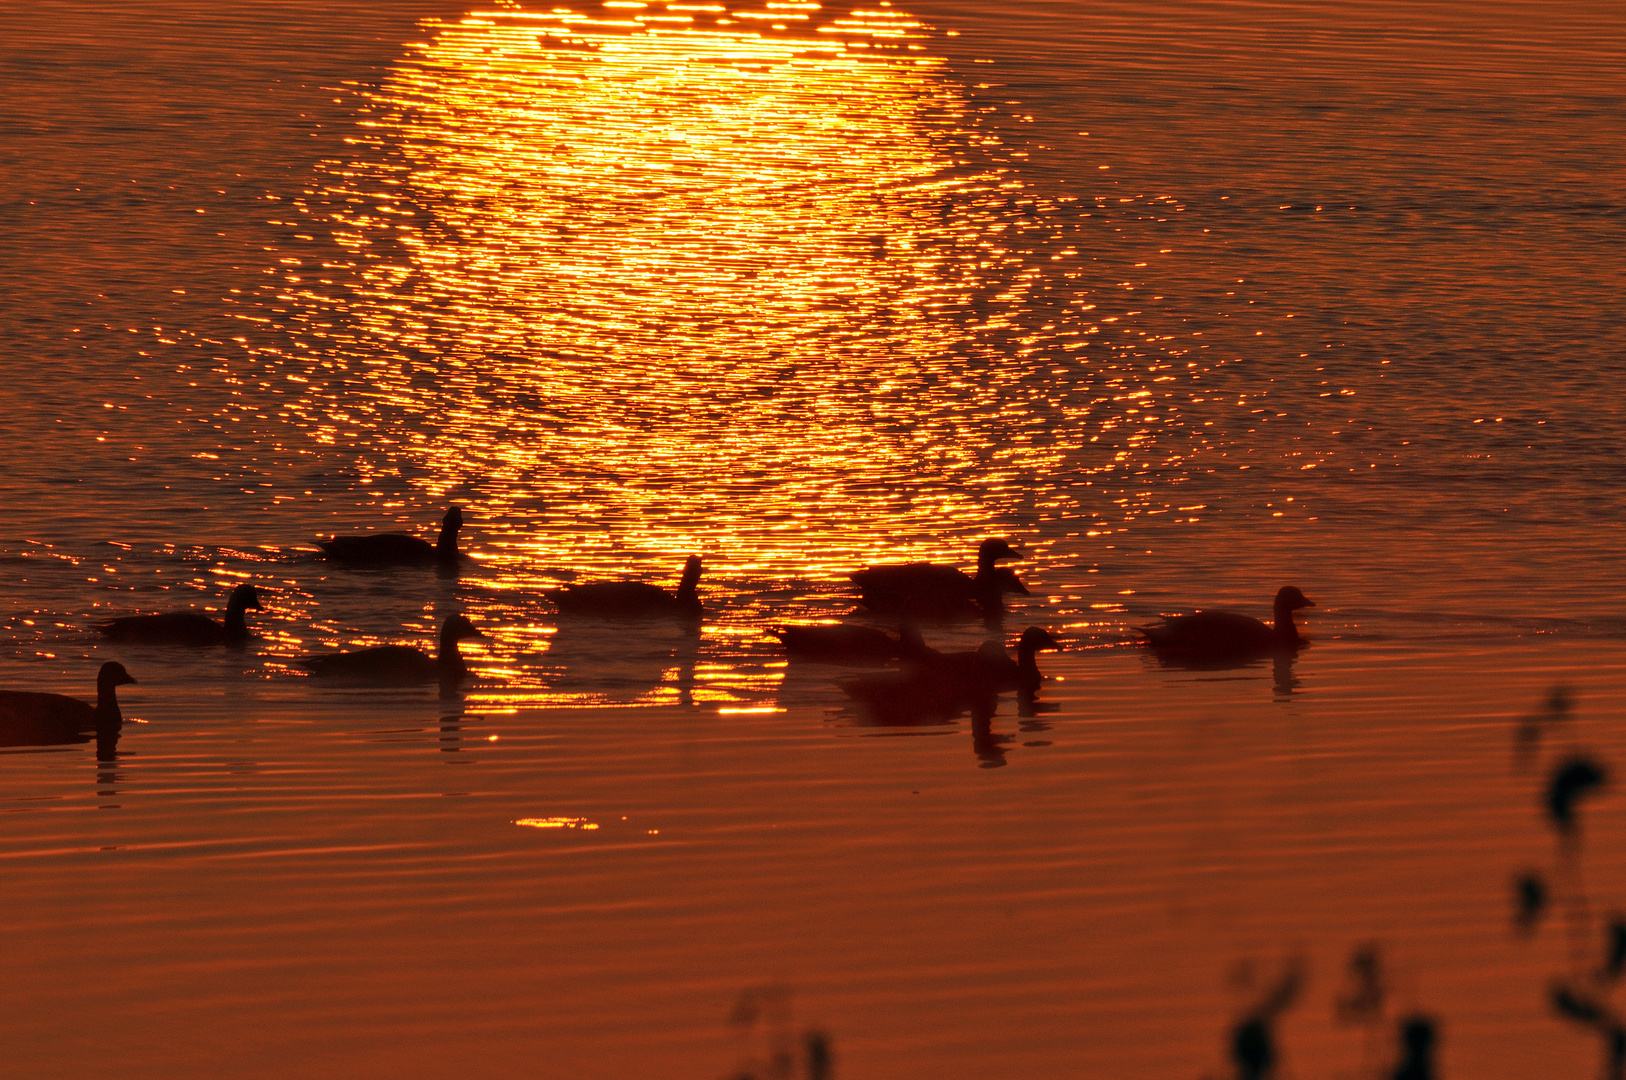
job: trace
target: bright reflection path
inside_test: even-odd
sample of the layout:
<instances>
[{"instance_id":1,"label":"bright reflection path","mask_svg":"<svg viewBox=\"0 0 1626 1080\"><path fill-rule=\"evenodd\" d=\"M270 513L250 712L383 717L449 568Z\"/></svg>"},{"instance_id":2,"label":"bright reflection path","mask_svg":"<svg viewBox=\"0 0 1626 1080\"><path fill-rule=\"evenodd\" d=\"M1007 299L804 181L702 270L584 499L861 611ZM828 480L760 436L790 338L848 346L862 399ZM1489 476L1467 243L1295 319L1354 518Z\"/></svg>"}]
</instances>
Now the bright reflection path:
<instances>
[{"instance_id":1,"label":"bright reflection path","mask_svg":"<svg viewBox=\"0 0 1626 1080\"><path fill-rule=\"evenodd\" d=\"M997 159L998 138L981 130L917 21L882 4L851 10L799 3L732 9L706 4L611 3L596 11L502 9L434 25L387 84L367 94L351 159L327 161L303 208L355 255L348 287L288 275L295 344L278 362L310 391L290 408L325 442L364 449L363 474L402 473L434 499L463 497L480 505L487 549L522 578L530 566L630 566L661 574L691 550L707 554L709 567L762 577L834 579L869 560L919 556L966 559L975 535L1028 532L1083 473L1123 467L1140 440L1079 459L1101 428L1087 429L1093 402L1135 412L1133 377L1089 399L1079 351L1090 330L1055 258L1033 246L1055 204L1032 197Z\"/></svg>"}]
</instances>

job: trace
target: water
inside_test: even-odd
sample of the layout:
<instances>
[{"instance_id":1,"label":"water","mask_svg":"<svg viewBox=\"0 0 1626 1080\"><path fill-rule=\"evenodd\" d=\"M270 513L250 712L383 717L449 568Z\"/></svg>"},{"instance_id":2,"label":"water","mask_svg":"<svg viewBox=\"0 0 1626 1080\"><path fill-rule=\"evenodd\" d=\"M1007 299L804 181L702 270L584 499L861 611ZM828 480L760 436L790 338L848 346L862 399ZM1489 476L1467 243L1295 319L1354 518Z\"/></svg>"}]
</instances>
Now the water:
<instances>
[{"instance_id":1,"label":"water","mask_svg":"<svg viewBox=\"0 0 1626 1080\"><path fill-rule=\"evenodd\" d=\"M1226 1075L1229 1030L1296 956L1309 978L1276 1035L1295 1075L1376 1075L1408 1010L1439 1019L1445 1076L1594 1070L1599 1039L1548 1006L1548 981L1595 963L1605 915L1626 891L1611 797L1586 811L1586 920L1562 903L1528 941L1512 931L1511 879L1534 866L1574 894L1538 804L1543 773L1570 744L1618 762L1618 563L1623 124L1619 11L1589 7L1176 5L1159 10L1047 3L844 8L684 8L555 8L61 3L3 13L6 414L0 418L5 685L88 695L98 662L117 657L135 673L118 760L97 762L92 746L9 750L3 763L16 1072L52 1076L116 1047L129 1074L332 1072L725 1076L812 1028L829 1034L839 1076ZM1019 539L1030 589L1006 626L1046 625L1070 650L1044 659L1054 712L908 729L867 726L825 670L786 666L764 627L850 613L845 573L874 560L969 560L984 535ZM1289 666L1202 673L1159 667L1133 646L1135 624L1206 604L1264 612L1282 582L1305 588L1314 645ZM467 650L476 677L461 698L323 687L301 677L299 655L385 641L422 643L456 609L492 635ZM671 584L690 552L706 557L701 632L561 622L540 592L565 580L631 575ZM265 596L251 649L197 652L105 644L89 627L107 615L222 604L239 579ZM428 535L449 501L469 507L466 572L341 570L316 557L317 536L390 527ZM1347 960L1376 941L1390 991L1380 1020L1338 1023ZM1539 763L1513 757L1513 728L1561 683L1578 702ZM985 628L927 627L934 645L972 648Z\"/></svg>"}]
</instances>

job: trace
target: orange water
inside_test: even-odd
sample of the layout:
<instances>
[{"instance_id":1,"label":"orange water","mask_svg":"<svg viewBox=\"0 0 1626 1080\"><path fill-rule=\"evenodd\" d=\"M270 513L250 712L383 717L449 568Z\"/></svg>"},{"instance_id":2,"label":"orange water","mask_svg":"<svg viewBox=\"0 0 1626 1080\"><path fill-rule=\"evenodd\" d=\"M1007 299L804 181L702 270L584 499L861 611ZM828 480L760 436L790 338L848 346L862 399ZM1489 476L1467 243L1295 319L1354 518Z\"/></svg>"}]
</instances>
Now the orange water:
<instances>
[{"instance_id":1,"label":"orange water","mask_svg":"<svg viewBox=\"0 0 1626 1080\"><path fill-rule=\"evenodd\" d=\"M1619 440L1623 125L1619 11L1597 7L1176 5L1158 10L1067 4L545 8L279 3L241 9L51 3L3 14L6 401L0 424L3 683L87 695L98 662L119 658L137 677L116 762L85 746L4 752L12 1071L45 1077L117 1059L135 1075L734 1075L810 1028L828 1033L839 1076L1226 1076L1229 1029L1297 956L1309 979L1276 1031L1291 1076L1378 1075L1407 1011L1439 1019L1446 1076L1587 1075L1600 1040L1549 1008L1550 979L1595 965L1607 915L1626 893L1615 800L1589 803L1581 887L1564 876L1537 795L1562 746L1617 761ZM826 670L786 666L764 627L851 612L845 573L874 560L969 558L983 535L1020 540L1029 588L1005 628L1046 625L1071 651L1045 660L1055 712L910 730L866 727ZM1206 604L1264 613L1282 582L1310 593L1313 647L1289 668L1197 673L1157 667L1132 646L1134 624ZM449 610L467 611L492 637L468 651L477 676L460 699L327 688L299 676L302 653L428 636ZM540 592L566 579L632 575L670 584L691 551L707 558L700 633L562 622ZM239 579L263 592L257 644L229 654L106 645L88 626L105 615L220 604ZM345 572L315 557L318 534L431 526L451 500L469 507L467 572ZM1337 1022L1350 954L1378 942L1390 995L1371 1024ZM1540 762L1515 760L1512 731L1559 683L1574 687L1578 710ZM1512 932L1511 876L1538 865L1563 884L1561 903L1529 941ZM972 648L987 628L928 627L934 645Z\"/></svg>"}]
</instances>

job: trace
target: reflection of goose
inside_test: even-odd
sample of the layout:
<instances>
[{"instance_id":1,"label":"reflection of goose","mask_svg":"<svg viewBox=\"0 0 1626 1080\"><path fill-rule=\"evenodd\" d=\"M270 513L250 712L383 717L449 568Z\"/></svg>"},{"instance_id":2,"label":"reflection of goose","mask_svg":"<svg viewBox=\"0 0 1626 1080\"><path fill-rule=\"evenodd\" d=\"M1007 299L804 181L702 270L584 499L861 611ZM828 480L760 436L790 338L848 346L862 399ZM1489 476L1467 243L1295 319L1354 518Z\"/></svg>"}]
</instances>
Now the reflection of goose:
<instances>
[{"instance_id":1,"label":"reflection of goose","mask_svg":"<svg viewBox=\"0 0 1626 1080\"><path fill-rule=\"evenodd\" d=\"M826 663L878 666L899 659L901 644L879 629L848 624L826 625L789 625L770 628L768 632L778 638L791 658Z\"/></svg>"},{"instance_id":2,"label":"reflection of goose","mask_svg":"<svg viewBox=\"0 0 1626 1080\"><path fill-rule=\"evenodd\" d=\"M891 725L903 725L946 722L961 714L967 706L992 698L981 678L982 666L977 654L945 654L927 645L911 618L901 620L899 645L900 671L856 677L837 683L848 696L862 705L874 722Z\"/></svg>"},{"instance_id":3,"label":"reflection of goose","mask_svg":"<svg viewBox=\"0 0 1626 1080\"><path fill-rule=\"evenodd\" d=\"M467 675L467 667L458 649L458 640L485 636L463 615L450 615L445 620L439 633L438 656L432 658L417 648L399 645L389 645L348 652L302 657L299 662L319 676L383 683L400 684L431 682L455 683Z\"/></svg>"},{"instance_id":4,"label":"reflection of goose","mask_svg":"<svg viewBox=\"0 0 1626 1080\"><path fill-rule=\"evenodd\" d=\"M458 562L457 535L463 524L462 509L453 505L444 515L438 542L432 545L420 538L403 533L391 533L338 536L318 544L330 559L349 564L368 566L408 565L438 563L449 564Z\"/></svg>"},{"instance_id":5,"label":"reflection of goose","mask_svg":"<svg viewBox=\"0 0 1626 1080\"><path fill-rule=\"evenodd\" d=\"M154 615L119 617L98 625L97 629L114 640L142 643L204 645L245 642L249 637L245 616L245 609L261 610L261 605L257 591L252 584L240 584L234 590L229 599L223 623L196 612L172 612Z\"/></svg>"},{"instance_id":6,"label":"reflection of goose","mask_svg":"<svg viewBox=\"0 0 1626 1080\"><path fill-rule=\"evenodd\" d=\"M1025 594L1029 592L1014 572L996 565L999 560L1020 557L1004 539L989 538L979 546L977 572L973 578L954 566L921 562L870 566L849 576L860 589L862 603L873 610L896 611L907 605L912 612L923 617L943 617L974 613L974 606L990 616L1003 610L1003 592Z\"/></svg>"},{"instance_id":7,"label":"reflection of goose","mask_svg":"<svg viewBox=\"0 0 1626 1080\"><path fill-rule=\"evenodd\" d=\"M1274 603L1274 625L1268 625L1247 615L1224 611L1202 611L1191 615L1168 617L1161 623L1138 628L1153 649L1173 660L1198 663L1240 661L1262 656L1292 653L1307 643L1294 624L1292 611L1314 605L1297 587L1285 586L1278 591Z\"/></svg>"},{"instance_id":8,"label":"reflection of goose","mask_svg":"<svg viewBox=\"0 0 1626 1080\"><path fill-rule=\"evenodd\" d=\"M97 702L94 707L78 699L63 695L23 691L0 691L0 745L48 745L78 741L79 734L87 732L115 733L122 725L122 715L116 698L116 687L137 682L120 663L109 661L100 668L97 681Z\"/></svg>"},{"instance_id":9,"label":"reflection of goose","mask_svg":"<svg viewBox=\"0 0 1626 1080\"><path fill-rule=\"evenodd\" d=\"M702 612L697 590L702 564L700 556L691 556L687 559L680 585L675 595L651 584L629 581L588 583L543 592L564 613L615 618L639 618L662 617L698 618Z\"/></svg>"}]
</instances>

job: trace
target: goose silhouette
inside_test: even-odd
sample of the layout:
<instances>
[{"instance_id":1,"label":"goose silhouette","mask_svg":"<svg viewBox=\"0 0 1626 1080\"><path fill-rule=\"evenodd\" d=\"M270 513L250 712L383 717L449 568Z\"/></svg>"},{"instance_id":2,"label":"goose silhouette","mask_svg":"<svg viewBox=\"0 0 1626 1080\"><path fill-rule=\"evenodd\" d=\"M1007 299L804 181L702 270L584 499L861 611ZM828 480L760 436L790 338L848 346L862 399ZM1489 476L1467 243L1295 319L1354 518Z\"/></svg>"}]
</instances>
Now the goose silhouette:
<instances>
[{"instance_id":1,"label":"goose silhouette","mask_svg":"<svg viewBox=\"0 0 1626 1080\"><path fill-rule=\"evenodd\" d=\"M319 545L330 559L355 566L388 566L401 565L456 564L461 557L457 549L457 535L464 523L462 509L453 505L443 517L438 542L432 545L423 539L404 533L390 533L338 536L326 541L320 541Z\"/></svg>"},{"instance_id":2,"label":"goose silhouette","mask_svg":"<svg viewBox=\"0 0 1626 1080\"><path fill-rule=\"evenodd\" d=\"M1007 592L1028 595L1029 591L1012 570L996 566L999 560L1021 557L1004 539L988 538L979 545L977 573L973 577L953 566L923 562L870 566L849 576L860 590L862 604L874 611L897 611L908 605L911 612L922 617L942 618L979 614L994 615L1003 610L1003 594Z\"/></svg>"},{"instance_id":3,"label":"goose silhouette","mask_svg":"<svg viewBox=\"0 0 1626 1080\"><path fill-rule=\"evenodd\" d=\"M850 624L819 624L815 625L786 625L770 627L768 632L780 641L789 657L813 662L879 667L902 657L900 642L878 629Z\"/></svg>"},{"instance_id":4,"label":"goose silhouette","mask_svg":"<svg viewBox=\"0 0 1626 1080\"><path fill-rule=\"evenodd\" d=\"M1293 611L1315 605L1295 586L1284 586L1275 595L1273 624L1267 624L1244 614L1226 611L1200 611L1191 615L1168 617L1161 623L1137 628L1144 636L1149 646L1166 658L1185 663L1216 663L1239 662L1270 655L1290 655L1308 643L1294 624Z\"/></svg>"},{"instance_id":5,"label":"goose silhouette","mask_svg":"<svg viewBox=\"0 0 1626 1080\"><path fill-rule=\"evenodd\" d=\"M679 587L675 594L648 583L628 581L586 583L543 592L563 613L611 618L672 618L695 619L700 617L702 608L697 589L703 562L697 554L687 558Z\"/></svg>"},{"instance_id":6,"label":"goose silhouette","mask_svg":"<svg viewBox=\"0 0 1626 1080\"><path fill-rule=\"evenodd\" d=\"M445 684L454 684L467 676L467 668L457 646L461 639L486 637L465 616L453 614L445 619L439 632L437 655L432 658L421 650L410 646L388 645L353 651L306 656L298 662L318 676L384 684L413 684L439 681Z\"/></svg>"},{"instance_id":7,"label":"goose silhouette","mask_svg":"<svg viewBox=\"0 0 1626 1080\"><path fill-rule=\"evenodd\" d=\"M0 745L49 745L82 741L79 736L90 731L104 736L116 733L122 725L122 715L117 699L116 688L137 682L119 662L108 661L101 666L97 680L97 700L95 706L65 695L24 691L0 691Z\"/></svg>"},{"instance_id":8,"label":"goose silhouette","mask_svg":"<svg viewBox=\"0 0 1626 1080\"><path fill-rule=\"evenodd\" d=\"M195 645L237 644L247 641L250 635L245 620L245 609L261 610L261 605L256 588L250 584L240 584L233 591L229 599L223 623L200 613L183 611L152 615L118 617L99 624L96 629L114 640L139 643Z\"/></svg>"},{"instance_id":9,"label":"goose silhouette","mask_svg":"<svg viewBox=\"0 0 1626 1080\"><path fill-rule=\"evenodd\" d=\"M1036 661L1037 652L1045 650L1061 651L1063 647L1050 633L1041 627L1031 626L1023 631L1018 644L1018 658L1013 660L999 641L987 641L976 652L949 654L946 659L957 666L961 679L974 688L996 693L1014 691L1031 695L1039 689L1043 678Z\"/></svg>"}]
</instances>

